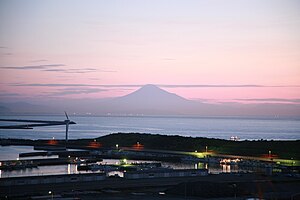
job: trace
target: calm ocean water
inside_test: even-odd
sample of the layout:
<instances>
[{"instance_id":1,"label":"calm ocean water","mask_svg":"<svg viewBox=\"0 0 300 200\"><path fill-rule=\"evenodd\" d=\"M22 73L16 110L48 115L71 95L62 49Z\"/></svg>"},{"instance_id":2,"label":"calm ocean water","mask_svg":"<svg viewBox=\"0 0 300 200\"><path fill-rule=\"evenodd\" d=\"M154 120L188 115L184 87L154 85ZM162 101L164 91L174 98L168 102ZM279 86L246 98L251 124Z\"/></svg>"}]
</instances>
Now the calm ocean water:
<instances>
[{"instance_id":1,"label":"calm ocean water","mask_svg":"<svg viewBox=\"0 0 300 200\"><path fill-rule=\"evenodd\" d=\"M80 116L70 116L71 120L75 121L77 124L70 127L69 135L70 139L87 138L93 138L112 133L123 132L133 132L159 134L215 138L228 139L232 136L237 136L243 140L247 139L251 140L255 139L292 140L300 139L300 119L274 119L218 118L174 117L135 117L89 116L84 117ZM38 127L31 130L10 130L0 129L0 138L48 139L54 137L58 139L64 139L65 127L63 126L56 126L54 127ZM0 118L50 120L65 120L65 116L0 116ZM0 122L1 125L12 124L5 122Z\"/></svg>"}]
</instances>

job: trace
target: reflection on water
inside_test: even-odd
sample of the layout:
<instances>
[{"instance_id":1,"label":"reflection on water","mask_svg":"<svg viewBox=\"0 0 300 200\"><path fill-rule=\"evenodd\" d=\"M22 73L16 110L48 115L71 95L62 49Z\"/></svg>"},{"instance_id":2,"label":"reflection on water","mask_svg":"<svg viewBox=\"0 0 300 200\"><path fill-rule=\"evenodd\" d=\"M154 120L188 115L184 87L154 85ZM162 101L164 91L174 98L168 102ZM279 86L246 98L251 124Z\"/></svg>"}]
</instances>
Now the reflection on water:
<instances>
[{"instance_id":1,"label":"reflection on water","mask_svg":"<svg viewBox=\"0 0 300 200\"><path fill-rule=\"evenodd\" d=\"M108 176L122 177L124 177L124 172L118 171L110 171L112 172L108 172L107 175Z\"/></svg>"},{"instance_id":2,"label":"reflection on water","mask_svg":"<svg viewBox=\"0 0 300 200\"><path fill-rule=\"evenodd\" d=\"M0 177L3 178L7 177L30 176L48 175L59 174L71 174L86 173L90 173L93 171L77 171L77 164L68 164L66 165L43 166L36 168L30 168L19 170L6 171L0 170ZM236 165L222 165L218 164L198 163L181 163L161 162L163 167L169 167L175 169L208 169L209 173L215 174L220 173L244 172L249 171L254 171L250 169L245 169L240 167ZM105 159L98 164L118 164L120 160L116 159ZM113 176L117 175L123 178L123 172L113 171L107 174L109 176ZM154 161L148 161L128 160L128 164L133 162L137 163L144 162L156 162Z\"/></svg>"},{"instance_id":3,"label":"reflection on water","mask_svg":"<svg viewBox=\"0 0 300 200\"><path fill-rule=\"evenodd\" d=\"M230 173L230 167L232 166L228 165L223 164L222 166L221 164L223 172L226 173Z\"/></svg>"},{"instance_id":4,"label":"reflection on water","mask_svg":"<svg viewBox=\"0 0 300 200\"><path fill-rule=\"evenodd\" d=\"M67 167L68 174L71 174L71 164L68 164Z\"/></svg>"},{"instance_id":5,"label":"reflection on water","mask_svg":"<svg viewBox=\"0 0 300 200\"><path fill-rule=\"evenodd\" d=\"M66 165L42 166L37 167L39 168L29 168L25 169L8 171L9 170L0 170L0 177L2 178L6 177L29 176L47 175L60 174L66 174L87 173L91 173L91 171L77 171L77 164L68 164ZM165 162L161 162L162 167L167 167L175 169L208 169L209 173L226 173L246 171L253 171L253 169L245 169L240 167L236 165L215 164L201 163L179 163ZM33 147L27 146L2 146L0 149L0 160L9 160L19 158L19 152L34 152ZM105 159L101 162L98 162L98 164L120 164L120 160L116 159ZM127 163L155 162L159 161L149 161L131 160L127 160ZM107 176L113 176L117 175L123 177L123 172L110 172ZM31 159L46 158L50 157L35 157L31 158L27 157L28 158L20 158L23 159Z\"/></svg>"},{"instance_id":6,"label":"reflection on water","mask_svg":"<svg viewBox=\"0 0 300 200\"><path fill-rule=\"evenodd\" d=\"M45 166L40 166L37 168L30 168L18 170L10 170L12 171L4 170L1 171L1 178L9 177L28 176L50 175L57 174L71 174L78 173L77 168L77 166L73 164L69 164L71 165L63 165Z\"/></svg>"}]
</instances>

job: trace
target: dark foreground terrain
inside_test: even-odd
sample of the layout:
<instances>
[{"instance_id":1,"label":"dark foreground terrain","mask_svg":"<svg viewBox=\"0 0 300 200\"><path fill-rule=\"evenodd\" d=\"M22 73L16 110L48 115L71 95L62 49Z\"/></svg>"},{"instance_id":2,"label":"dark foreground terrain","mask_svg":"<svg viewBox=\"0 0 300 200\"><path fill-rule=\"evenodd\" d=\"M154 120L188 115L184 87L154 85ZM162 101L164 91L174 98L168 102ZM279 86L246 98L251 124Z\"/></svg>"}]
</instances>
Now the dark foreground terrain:
<instances>
[{"instance_id":1,"label":"dark foreground terrain","mask_svg":"<svg viewBox=\"0 0 300 200\"><path fill-rule=\"evenodd\" d=\"M193 152L196 150L199 152L203 152L207 151L222 154L227 154L245 156L270 157L293 160L300 160L300 140L292 141L272 141L268 140L244 141L233 141L220 139L204 138L198 138L178 136L174 136L134 133L115 133L92 139L87 139L69 140L68 147L74 147L90 149L105 148L116 148L116 144L118 144L118 148L127 147L134 147L138 143L141 149L166 150L179 151L188 151ZM29 145L33 146L44 145L51 145L51 141L45 140L31 140L13 139L9 140L5 139L0 139L0 144L13 145ZM56 140L55 145L65 146L65 141L63 140Z\"/></svg>"},{"instance_id":2,"label":"dark foreground terrain","mask_svg":"<svg viewBox=\"0 0 300 200\"><path fill-rule=\"evenodd\" d=\"M97 138L97 140L105 146L115 146L115 144L119 144L119 146L129 146L129 147L138 142L144 145L145 150L146 149L173 150L178 151L206 151L206 146L208 149L208 151L213 151L218 153L227 154L247 156L260 156L267 155L270 150L272 152L273 156L282 158L291 159L300 159L300 141L269 141L265 140L249 141L233 141L220 139L204 138L198 137L198 138L178 136L156 135L151 134L129 133L116 133Z\"/></svg>"},{"instance_id":3,"label":"dark foreground terrain","mask_svg":"<svg viewBox=\"0 0 300 200\"><path fill-rule=\"evenodd\" d=\"M32 196L47 195L49 191L56 195L68 198L93 199L216 199L218 198L223 199L227 198L229 199L253 197L264 199L299 199L300 178L279 175L275 176L266 176L255 174L220 174L218 175L211 175L203 177L160 178L131 180L127 180L120 178L110 178L106 180L82 183L77 182L75 183L30 185L16 186L12 188L6 187L1 187L1 196L5 199L5 195L9 195L13 199L28 199Z\"/></svg>"}]
</instances>

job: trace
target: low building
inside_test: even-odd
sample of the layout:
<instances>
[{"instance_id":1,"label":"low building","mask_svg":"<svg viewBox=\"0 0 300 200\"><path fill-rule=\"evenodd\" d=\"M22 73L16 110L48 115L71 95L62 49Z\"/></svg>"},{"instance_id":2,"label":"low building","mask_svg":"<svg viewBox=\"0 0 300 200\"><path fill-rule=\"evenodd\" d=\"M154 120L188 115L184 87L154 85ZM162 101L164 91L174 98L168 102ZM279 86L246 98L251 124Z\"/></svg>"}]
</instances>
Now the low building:
<instances>
[{"instance_id":1,"label":"low building","mask_svg":"<svg viewBox=\"0 0 300 200\"><path fill-rule=\"evenodd\" d=\"M208 170L206 169L181 169L177 170L169 169L165 169L163 170L147 170L124 172L124 178L127 179L137 179L154 178L173 177L184 177L203 176L207 176L208 174Z\"/></svg>"},{"instance_id":2,"label":"low building","mask_svg":"<svg viewBox=\"0 0 300 200\"><path fill-rule=\"evenodd\" d=\"M91 174L85 173L87 174L74 174L56 175L36 176L19 177L1 178L0 185L1 186L9 186L28 185L43 184L64 183L81 182L98 181L103 180L107 177L105 173L89 173Z\"/></svg>"}]
</instances>

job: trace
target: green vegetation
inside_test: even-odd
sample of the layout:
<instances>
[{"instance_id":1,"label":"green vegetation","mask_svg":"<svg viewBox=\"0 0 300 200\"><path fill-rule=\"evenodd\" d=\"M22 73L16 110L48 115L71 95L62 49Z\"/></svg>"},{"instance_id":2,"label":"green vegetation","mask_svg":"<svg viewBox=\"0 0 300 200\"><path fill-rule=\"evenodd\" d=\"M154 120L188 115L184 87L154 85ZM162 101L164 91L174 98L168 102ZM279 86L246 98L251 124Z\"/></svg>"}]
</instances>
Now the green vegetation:
<instances>
[{"instance_id":1,"label":"green vegetation","mask_svg":"<svg viewBox=\"0 0 300 200\"><path fill-rule=\"evenodd\" d=\"M268 156L270 152L270 154L275 157L292 160L300 160L300 141L269 141L265 140L253 141L233 141L218 139L202 138L198 138L178 136L155 135L151 134L129 133L116 133L97 138L97 142L99 142L105 147L113 147L117 144L121 147L131 147L138 142L146 149L173 150L171 151L188 151L192 152L196 151L201 152L205 152L207 145L207 149L210 153L212 151L216 153L225 154L240 155L245 156Z\"/></svg>"}]
</instances>

